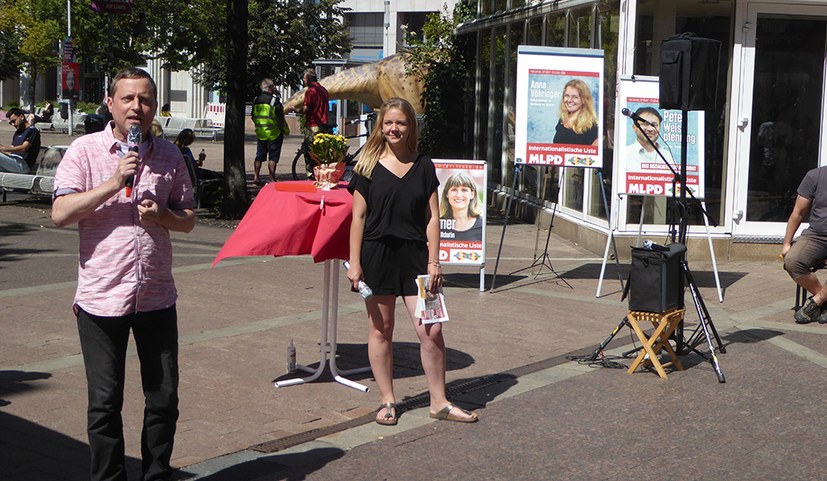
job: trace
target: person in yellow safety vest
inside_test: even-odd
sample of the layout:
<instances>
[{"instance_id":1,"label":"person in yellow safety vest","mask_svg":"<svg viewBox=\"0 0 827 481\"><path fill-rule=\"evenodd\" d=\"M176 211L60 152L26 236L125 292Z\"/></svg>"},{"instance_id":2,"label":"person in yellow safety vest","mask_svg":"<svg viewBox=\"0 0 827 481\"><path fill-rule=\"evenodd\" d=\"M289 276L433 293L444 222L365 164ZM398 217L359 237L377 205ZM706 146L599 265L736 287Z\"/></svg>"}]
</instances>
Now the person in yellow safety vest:
<instances>
[{"instance_id":1,"label":"person in yellow safety vest","mask_svg":"<svg viewBox=\"0 0 827 481\"><path fill-rule=\"evenodd\" d=\"M275 170L280 157L284 136L289 134L289 129L285 121L284 110L278 95L275 91L275 86L272 79L266 78L260 82L261 93L253 102L252 117L257 138L257 146L254 164L254 178L253 182L257 185L262 185L260 178L260 172L262 164L269 155L268 166L271 183L276 181Z\"/></svg>"}]
</instances>

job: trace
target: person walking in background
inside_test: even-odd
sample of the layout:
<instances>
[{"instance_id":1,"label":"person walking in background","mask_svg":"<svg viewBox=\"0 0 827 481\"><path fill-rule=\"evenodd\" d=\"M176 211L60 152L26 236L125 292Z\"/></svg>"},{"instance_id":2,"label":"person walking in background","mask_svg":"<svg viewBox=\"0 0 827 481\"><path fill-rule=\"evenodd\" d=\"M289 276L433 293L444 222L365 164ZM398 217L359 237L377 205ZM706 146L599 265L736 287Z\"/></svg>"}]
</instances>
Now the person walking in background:
<instances>
[{"instance_id":1,"label":"person walking in background","mask_svg":"<svg viewBox=\"0 0 827 481\"><path fill-rule=\"evenodd\" d=\"M11 108L7 113L8 122L16 129L12 139L12 144L8 146L0 145L0 172L27 173L32 171L39 154L41 143L39 130L28 124L26 112L18 108Z\"/></svg>"},{"instance_id":2,"label":"person walking in background","mask_svg":"<svg viewBox=\"0 0 827 481\"><path fill-rule=\"evenodd\" d=\"M317 133L329 131L327 112L328 110L329 92L319 83L314 69L309 68L304 71L303 78L303 84L306 88L304 95L303 106L295 109L295 112L305 115L306 139L310 144ZM313 167L308 156L305 156L307 176L312 177Z\"/></svg>"},{"instance_id":3,"label":"person walking in background","mask_svg":"<svg viewBox=\"0 0 827 481\"><path fill-rule=\"evenodd\" d=\"M178 414L178 336L176 302L177 295L172 275L172 249L169 231L190 232L195 222L192 187L182 153L171 143L148 134L157 108L157 88L149 74L138 68L127 68L113 78L107 101L113 119L102 131L77 138L67 150L56 172L51 219L59 228L77 223L80 237L78 284L73 306L77 322L88 387L87 433L91 453L90 480L126 480L122 410L124 399L125 366L130 330L134 338L139 360L145 407L141 440L143 480L169 480L172 475L170 463ZM140 127L142 141L136 153L128 147L127 136L132 126ZM128 179L133 179L133 189L125 188Z\"/></svg>"},{"instance_id":4,"label":"person walking in background","mask_svg":"<svg viewBox=\"0 0 827 481\"><path fill-rule=\"evenodd\" d=\"M257 147L254 165L254 184L261 185L260 172L263 162L269 157L268 166L271 183L276 181L275 173L277 164L280 158L284 137L290 133L285 120L283 107L275 90L274 82L270 78L265 78L260 83L261 93L253 102L252 118L257 138Z\"/></svg>"},{"instance_id":5,"label":"person walking in background","mask_svg":"<svg viewBox=\"0 0 827 481\"><path fill-rule=\"evenodd\" d=\"M453 405L446 399L446 352L441 323L423 324L416 315L417 291L416 276L428 273L431 292L436 292L443 282L439 257L439 210L437 194L438 182L434 165L430 158L417 152L418 132L414 108L404 99L392 98L385 102L379 111L377 126L370 136L356 166L348 189L353 195L353 212L351 230L348 278L356 289L361 279L373 290L373 295L365 301L369 320L368 354L372 371L380 391L381 401L375 422L385 425L396 425L399 417L393 386L393 337L396 297L401 296L420 342L420 353L430 395L430 414L433 418L462 422L475 422L478 416Z\"/></svg>"},{"instance_id":6,"label":"person walking in background","mask_svg":"<svg viewBox=\"0 0 827 481\"><path fill-rule=\"evenodd\" d=\"M598 120L592 94L587 84L579 79L573 79L566 83L563 92L563 98L560 103L559 110L560 118L556 127L556 133L552 143L556 144L591 145L597 145L598 139Z\"/></svg>"}]
</instances>

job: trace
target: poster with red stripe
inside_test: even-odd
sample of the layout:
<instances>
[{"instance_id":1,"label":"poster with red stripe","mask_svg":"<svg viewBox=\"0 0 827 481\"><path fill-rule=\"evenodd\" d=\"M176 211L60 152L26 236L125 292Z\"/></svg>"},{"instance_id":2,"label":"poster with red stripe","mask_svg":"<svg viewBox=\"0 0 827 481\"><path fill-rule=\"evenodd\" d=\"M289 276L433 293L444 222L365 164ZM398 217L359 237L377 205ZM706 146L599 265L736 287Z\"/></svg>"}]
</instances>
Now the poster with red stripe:
<instances>
[{"instance_id":1,"label":"poster with red stripe","mask_svg":"<svg viewBox=\"0 0 827 481\"><path fill-rule=\"evenodd\" d=\"M617 108L628 109L629 117L618 116L618 161L616 165L619 182L617 191L621 193L648 196L671 196L676 175L680 173L682 160L681 153L683 136L682 127L683 113L679 110L663 109L659 108L659 83L657 77L637 76L633 79L621 78ZM704 111L689 111L687 115L687 140L686 179L687 187L695 197L701 199L705 197L704 186ZM630 116L637 117L637 124Z\"/></svg>"},{"instance_id":2,"label":"poster with red stripe","mask_svg":"<svg viewBox=\"0 0 827 481\"><path fill-rule=\"evenodd\" d=\"M487 202L486 193L487 165L485 161L477 160L455 160L433 159L439 183L438 192L440 216L440 250L439 254L440 262L444 264L482 266L485 261L485 214Z\"/></svg>"},{"instance_id":3,"label":"poster with red stripe","mask_svg":"<svg viewBox=\"0 0 827 481\"><path fill-rule=\"evenodd\" d=\"M602 100L603 70L603 50L528 46L518 46L515 128L515 158L517 163L566 167L601 168L603 163L602 141L604 108Z\"/></svg>"}]
</instances>

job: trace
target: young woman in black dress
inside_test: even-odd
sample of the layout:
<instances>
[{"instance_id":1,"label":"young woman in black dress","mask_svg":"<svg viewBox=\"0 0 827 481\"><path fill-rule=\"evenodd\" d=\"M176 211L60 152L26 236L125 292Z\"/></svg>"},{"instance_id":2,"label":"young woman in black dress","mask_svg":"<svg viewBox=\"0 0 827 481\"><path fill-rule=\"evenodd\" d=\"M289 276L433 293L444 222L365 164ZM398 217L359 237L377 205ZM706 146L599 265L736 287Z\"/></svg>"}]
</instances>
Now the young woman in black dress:
<instances>
[{"instance_id":1,"label":"young woman in black dress","mask_svg":"<svg viewBox=\"0 0 827 481\"><path fill-rule=\"evenodd\" d=\"M433 418L462 422L475 422L478 416L455 406L447 400L445 391L446 355L441 323L424 325L415 314L417 294L416 276L427 273L433 292L442 284L442 274L438 258L439 242L439 211L437 193L438 182L432 159L417 153L418 131L414 110L410 103L402 99L394 98L385 102L379 112L376 127L369 138L354 170L355 174L348 188L353 195L353 216L350 234L350 266L346 275L355 288L362 279L375 293L366 302L369 324L368 354L374 377L380 390L381 402L375 422L386 425L396 425L399 414L395 402L393 383L393 359L392 344L396 296L402 297L420 342L420 355L430 395L430 413Z\"/></svg>"}]
</instances>

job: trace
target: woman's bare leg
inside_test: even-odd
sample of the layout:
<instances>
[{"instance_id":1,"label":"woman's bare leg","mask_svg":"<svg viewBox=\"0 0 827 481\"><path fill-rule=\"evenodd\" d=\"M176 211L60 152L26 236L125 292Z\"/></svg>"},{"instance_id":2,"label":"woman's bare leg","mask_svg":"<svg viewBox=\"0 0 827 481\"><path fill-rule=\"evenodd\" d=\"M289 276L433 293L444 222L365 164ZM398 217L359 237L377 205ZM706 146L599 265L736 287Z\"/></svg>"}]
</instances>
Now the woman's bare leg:
<instances>
[{"instance_id":1,"label":"woman's bare leg","mask_svg":"<svg viewBox=\"0 0 827 481\"><path fill-rule=\"evenodd\" d=\"M395 295L373 295L366 303L369 321L368 355L372 371L380 391L381 403L395 403L395 397L393 387L393 347L392 343L395 318ZM377 414L377 418L384 417L386 411L382 409Z\"/></svg>"},{"instance_id":2,"label":"woman's bare leg","mask_svg":"<svg viewBox=\"0 0 827 481\"><path fill-rule=\"evenodd\" d=\"M441 323L423 324L415 313L417 296L404 296L404 301L411 320L420 342L420 355L430 395L430 411L435 414L449 404L446 395L446 352ZM452 413L460 417L472 417L455 408Z\"/></svg>"}]
</instances>

